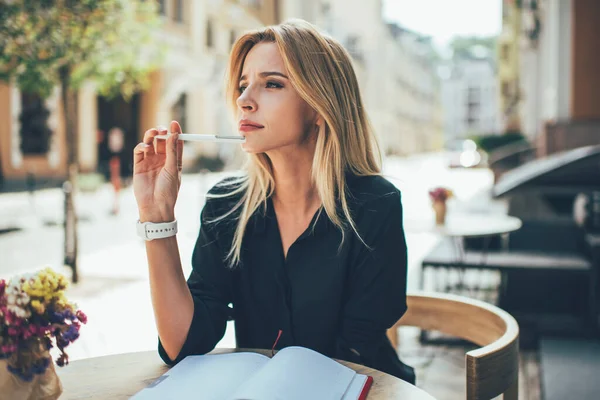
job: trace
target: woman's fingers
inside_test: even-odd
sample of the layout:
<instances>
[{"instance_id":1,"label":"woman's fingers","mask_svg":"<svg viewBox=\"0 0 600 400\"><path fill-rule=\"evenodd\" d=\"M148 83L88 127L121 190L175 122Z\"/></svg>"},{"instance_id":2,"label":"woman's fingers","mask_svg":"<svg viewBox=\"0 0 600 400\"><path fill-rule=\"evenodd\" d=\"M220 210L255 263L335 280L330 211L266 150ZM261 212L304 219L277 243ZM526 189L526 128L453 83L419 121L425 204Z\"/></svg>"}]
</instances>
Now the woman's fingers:
<instances>
[{"instance_id":1,"label":"woman's fingers","mask_svg":"<svg viewBox=\"0 0 600 400\"><path fill-rule=\"evenodd\" d=\"M168 140L157 140L155 136L167 134L167 129L160 126L159 127L150 129L145 132L143 140L134 150L134 166L145 159L145 157L157 154L162 154L166 155L166 162L165 166L169 166L169 167L174 175L181 170L181 156L177 157L182 153L182 142L177 140L176 139L178 135L169 135ZM181 128L177 122L173 121L171 125L173 132L181 132ZM175 152L173 157L174 161L169 161L171 157L169 154Z\"/></svg>"},{"instance_id":2,"label":"woman's fingers","mask_svg":"<svg viewBox=\"0 0 600 400\"><path fill-rule=\"evenodd\" d=\"M177 140L177 167L179 172L183 171L182 170L182 165L183 161L182 156L183 158L183 140Z\"/></svg>"},{"instance_id":3,"label":"woman's fingers","mask_svg":"<svg viewBox=\"0 0 600 400\"><path fill-rule=\"evenodd\" d=\"M181 127L177 121L172 121L170 125L170 132L173 133L182 133Z\"/></svg>"},{"instance_id":4,"label":"woman's fingers","mask_svg":"<svg viewBox=\"0 0 600 400\"><path fill-rule=\"evenodd\" d=\"M143 161L148 148L151 148L152 146L147 144L143 142L140 142L134 149L134 166L139 163Z\"/></svg>"},{"instance_id":5,"label":"woman's fingers","mask_svg":"<svg viewBox=\"0 0 600 400\"><path fill-rule=\"evenodd\" d=\"M166 161L165 166L172 175L176 177L179 171L178 166L178 144L179 140L178 139L179 133L171 133L171 134L167 140L166 147L167 145L166 154Z\"/></svg>"},{"instance_id":6,"label":"woman's fingers","mask_svg":"<svg viewBox=\"0 0 600 400\"><path fill-rule=\"evenodd\" d=\"M154 128L147 130L144 135L143 142L144 143L151 145L152 145L154 141L154 137L159 134L159 130Z\"/></svg>"},{"instance_id":7,"label":"woman's fingers","mask_svg":"<svg viewBox=\"0 0 600 400\"><path fill-rule=\"evenodd\" d=\"M166 149L167 157L166 164L170 169L174 173L179 173L182 169L182 161L183 145L183 141L178 140L178 136L182 131L180 126L177 121L172 121L170 125L170 130L171 134L167 142L167 151Z\"/></svg>"},{"instance_id":8,"label":"woman's fingers","mask_svg":"<svg viewBox=\"0 0 600 400\"><path fill-rule=\"evenodd\" d=\"M155 151L158 154L165 154L167 145L166 143L167 141L163 139L158 139L154 141ZM158 126L160 127L157 127L158 134L162 135L166 135L168 133L166 128L162 126Z\"/></svg>"}]
</instances>

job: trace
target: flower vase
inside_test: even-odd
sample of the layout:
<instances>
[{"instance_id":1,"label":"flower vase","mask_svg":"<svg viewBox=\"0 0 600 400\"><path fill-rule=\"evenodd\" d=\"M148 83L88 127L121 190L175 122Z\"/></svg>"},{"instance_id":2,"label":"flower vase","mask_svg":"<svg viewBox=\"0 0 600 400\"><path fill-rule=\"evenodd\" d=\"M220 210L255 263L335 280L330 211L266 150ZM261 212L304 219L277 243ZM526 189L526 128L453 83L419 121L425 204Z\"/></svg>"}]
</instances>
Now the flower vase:
<instances>
[{"instance_id":1,"label":"flower vase","mask_svg":"<svg viewBox=\"0 0 600 400\"><path fill-rule=\"evenodd\" d=\"M63 391L62 385L54 367L52 360L44 373L35 375L31 381L25 381L12 373L7 369L8 365L8 360L0 360L0 399L23 400L57 400Z\"/></svg>"},{"instance_id":2,"label":"flower vase","mask_svg":"<svg viewBox=\"0 0 600 400\"><path fill-rule=\"evenodd\" d=\"M436 225L444 225L445 223L447 210L447 206L445 201L434 201L432 204L435 213L435 217Z\"/></svg>"}]
</instances>

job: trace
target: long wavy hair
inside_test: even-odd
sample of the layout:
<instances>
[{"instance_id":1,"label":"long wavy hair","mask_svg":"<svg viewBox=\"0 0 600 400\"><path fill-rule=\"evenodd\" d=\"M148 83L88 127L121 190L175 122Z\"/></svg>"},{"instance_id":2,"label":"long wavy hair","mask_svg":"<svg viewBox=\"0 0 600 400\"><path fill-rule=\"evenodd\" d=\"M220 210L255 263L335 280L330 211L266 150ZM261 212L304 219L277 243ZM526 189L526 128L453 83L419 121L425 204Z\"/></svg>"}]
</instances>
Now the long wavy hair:
<instances>
[{"instance_id":1,"label":"long wavy hair","mask_svg":"<svg viewBox=\"0 0 600 400\"><path fill-rule=\"evenodd\" d=\"M318 131L311 175L322 204L320 212L324 211L332 222L342 233L342 245L348 226L360 237L350 212L346 182L346 173L361 176L380 175L382 162L380 149L364 108L358 84L349 53L334 39L320 32L311 24L302 20L290 20L281 24L247 32L233 44L226 75L226 91L227 103L233 112L237 114L238 85L246 55L256 44L266 42L277 44L292 85L298 93L322 119ZM235 212L239 214L232 244L227 256L230 267L237 265L240 260L243 239L246 227L253 214L262 206L265 211L268 198L273 194L275 185L271 163L266 153L249 154L242 175L226 184L235 187L224 196L241 194L240 200L230 211L212 221L222 220Z\"/></svg>"}]
</instances>

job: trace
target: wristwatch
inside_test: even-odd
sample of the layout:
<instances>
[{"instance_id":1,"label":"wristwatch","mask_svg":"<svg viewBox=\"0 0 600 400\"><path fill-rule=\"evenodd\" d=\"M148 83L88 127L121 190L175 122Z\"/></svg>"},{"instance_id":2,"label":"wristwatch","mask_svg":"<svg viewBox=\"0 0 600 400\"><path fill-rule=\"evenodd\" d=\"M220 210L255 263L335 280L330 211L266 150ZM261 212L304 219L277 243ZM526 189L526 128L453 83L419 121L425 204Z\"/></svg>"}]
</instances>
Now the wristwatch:
<instances>
[{"instance_id":1,"label":"wristwatch","mask_svg":"<svg viewBox=\"0 0 600 400\"><path fill-rule=\"evenodd\" d=\"M170 237L176 235L178 231L177 224L177 220L170 222L163 223L141 222L139 219L137 222L137 234L146 241L150 241L156 239L160 239Z\"/></svg>"}]
</instances>

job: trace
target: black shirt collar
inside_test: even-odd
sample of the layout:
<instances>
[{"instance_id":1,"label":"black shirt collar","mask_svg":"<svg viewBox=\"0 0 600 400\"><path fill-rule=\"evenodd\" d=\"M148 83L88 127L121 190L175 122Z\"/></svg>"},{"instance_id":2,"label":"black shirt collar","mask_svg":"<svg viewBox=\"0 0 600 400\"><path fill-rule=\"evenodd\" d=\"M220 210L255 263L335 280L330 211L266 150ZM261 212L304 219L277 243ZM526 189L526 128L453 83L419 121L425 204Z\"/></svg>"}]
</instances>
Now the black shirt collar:
<instances>
[{"instance_id":1,"label":"black shirt collar","mask_svg":"<svg viewBox=\"0 0 600 400\"><path fill-rule=\"evenodd\" d=\"M266 203L266 210L264 205L261 205L253 215L253 230L255 234L264 234L268 228L272 226L275 227L277 223L276 216L271 197L268 197ZM313 234L317 235L329 231L332 227L333 223L329 219L324 209L318 210L310 223L310 227L303 236Z\"/></svg>"},{"instance_id":2,"label":"black shirt collar","mask_svg":"<svg viewBox=\"0 0 600 400\"><path fill-rule=\"evenodd\" d=\"M275 224L277 223L271 195L267 198L266 205L262 204L253 215L253 232L257 234L264 234L270 223ZM311 229L306 231L307 235L312 233L313 224L317 224L314 227L314 234L319 234L324 233L336 228L323 208L315 216L311 222ZM348 194L348 201L351 211L356 206L352 188L359 177L347 171L345 175ZM340 206L340 215L342 215Z\"/></svg>"}]
</instances>

